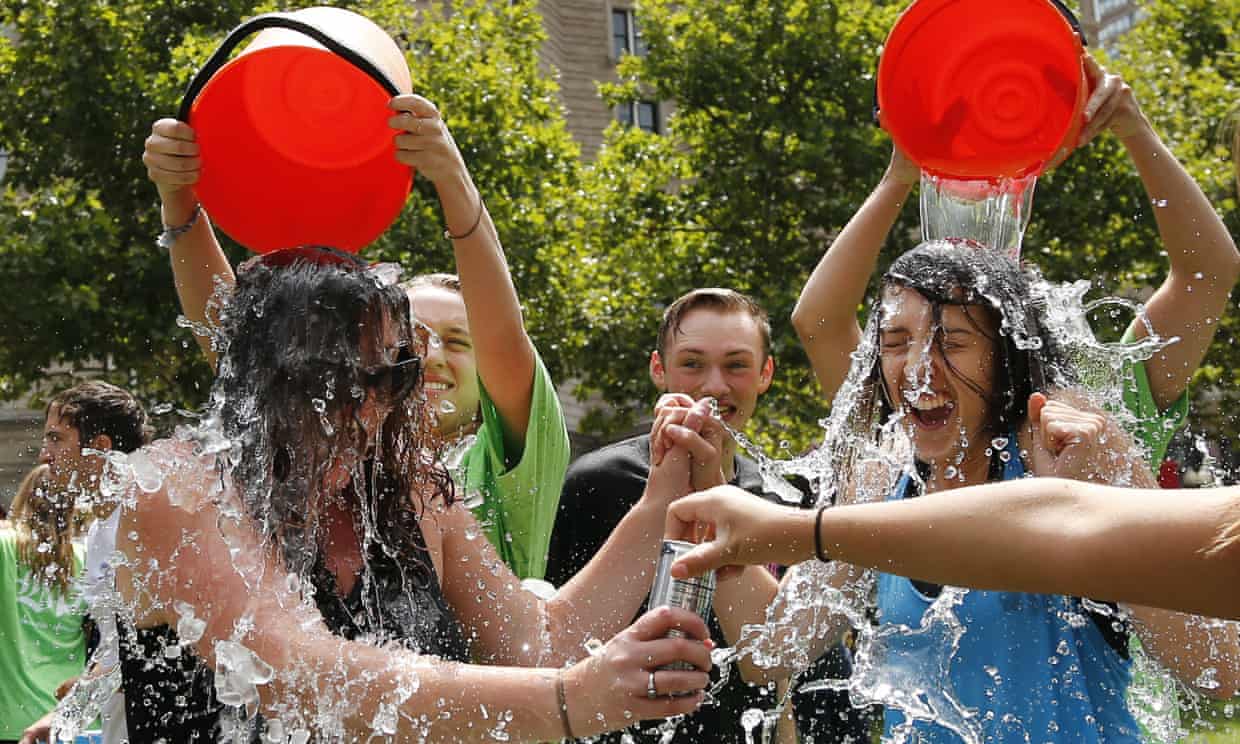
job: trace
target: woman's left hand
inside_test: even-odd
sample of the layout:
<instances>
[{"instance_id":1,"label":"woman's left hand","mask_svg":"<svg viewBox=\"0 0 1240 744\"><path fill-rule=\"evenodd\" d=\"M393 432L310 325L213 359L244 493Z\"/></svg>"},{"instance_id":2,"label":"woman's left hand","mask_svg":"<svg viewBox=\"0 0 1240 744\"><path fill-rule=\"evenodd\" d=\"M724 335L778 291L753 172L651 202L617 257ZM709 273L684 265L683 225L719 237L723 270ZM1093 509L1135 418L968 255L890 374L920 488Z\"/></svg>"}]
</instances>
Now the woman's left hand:
<instances>
[{"instance_id":1,"label":"woman's left hand","mask_svg":"<svg viewBox=\"0 0 1240 744\"><path fill-rule=\"evenodd\" d=\"M1042 393L1035 393L1029 398L1028 417L1031 440L1031 464L1034 475L1055 477L1110 484L1121 473L1127 471L1122 462L1131 444L1102 412L1094 410L1087 403L1061 392L1053 400Z\"/></svg>"},{"instance_id":2,"label":"woman's left hand","mask_svg":"<svg viewBox=\"0 0 1240 744\"><path fill-rule=\"evenodd\" d=\"M404 94L391 99L388 105L397 113L389 119L389 126L400 132L395 138L396 150L395 154L398 161L413 168L433 183L439 185L446 179L469 177L465 162L436 106L424 97L414 94Z\"/></svg>"}]
</instances>

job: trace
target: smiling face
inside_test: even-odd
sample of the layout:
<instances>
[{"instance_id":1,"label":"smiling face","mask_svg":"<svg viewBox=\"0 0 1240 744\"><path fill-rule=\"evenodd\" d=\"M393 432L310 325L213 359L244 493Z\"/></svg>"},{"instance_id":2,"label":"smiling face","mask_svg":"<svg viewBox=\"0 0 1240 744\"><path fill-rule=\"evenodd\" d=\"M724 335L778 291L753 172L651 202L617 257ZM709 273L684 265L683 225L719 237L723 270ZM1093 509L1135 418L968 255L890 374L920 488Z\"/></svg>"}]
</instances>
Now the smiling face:
<instances>
[{"instance_id":1,"label":"smiling face","mask_svg":"<svg viewBox=\"0 0 1240 744\"><path fill-rule=\"evenodd\" d=\"M434 335L428 344L424 367L426 397L438 420L437 433L450 439L467 434L476 428L481 396L475 354L463 297L459 293L437 286L417 286L408 292L415 320L427 326Z\"/></svg>"},{"instance_id":2,"label":"smiling face","mask_svg":"<svg viewBox=\"0 0 1240 744\"><path fill-rule=\"evenodd\" d=\"M882 325L880 331L880 361L886 395L893 407L905 414L918 459L941 468L954 464L964 473L966 464L985 462L985 450L993 434L988 431L991 418L990 403L995 377L995 323L979 306L944 305L937 320L934 306L918 291L891 285L884 291Z\"/></svg>"},{"instance_id":3,"label":"smiling face","mask_svg":"<svg viewBox=\"0 0 1240 744\"><path fill-rule=\"evenodd\" d=\"M755 412L758 397L769 388L774 370L773 359L766 355L762 335L757 320L748 313L707 308L691 309L681 318L678 329L668 336L663 355L656 351L652 354L650 372L655 385L663 392L684 393L697 400L708 396L716 399L722 419L735 430L743 428Z\"/></svg>"}]
</instances>

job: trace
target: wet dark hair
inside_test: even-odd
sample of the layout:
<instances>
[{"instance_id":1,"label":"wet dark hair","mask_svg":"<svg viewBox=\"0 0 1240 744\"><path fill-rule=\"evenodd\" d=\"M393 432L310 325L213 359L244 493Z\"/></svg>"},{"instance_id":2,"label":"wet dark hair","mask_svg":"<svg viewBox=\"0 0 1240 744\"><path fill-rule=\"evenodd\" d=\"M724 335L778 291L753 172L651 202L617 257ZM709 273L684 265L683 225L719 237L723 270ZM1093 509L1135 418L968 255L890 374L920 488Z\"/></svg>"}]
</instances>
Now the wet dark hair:
<instances>
[{"instance_id":1,"label":"wet dark hair","mask_svg":"<svg viewBox=\"0 0 1240 744\"><path fill-rule=\"evenodd\" d=\"M111 439L111 449L125 453L130 453L147 443L151 432L145 410L133 395L120 387L101 381L88 381L58 393L49 401L45 414L49 414L53 407L57 407L60 418L67 424L77 430L80 446L87 446L96 436L105 435Z\"/></svg>"},{"instance_id":2,"label":"wet dark hair","mask_svg":"<svg viewBox=\"0 0 1240 744\"><path fill-rule=\"evenodd\" d=\"M289 569L307 576L319 560L324 546L319 519L325 505L335 498L353 514L365 557L385 556L401 565L428 566L417 522L418 511L434 500L452 503L452 482L437 458L435 434L421 404L423 341L413 333L408 298L393 282L396 267L368 267L349 255L326 249L295 249L252 259L238 268L236 286L220 317L224 344L211 405L231 446L220 464L230 469L234 486L262 534L276 542ZM364 444L359 413L369 389L386 388L394 403L370 452L352 452L358 465L343 493L324 493L324 477L339 457Z\"/></svg>"},{"instance_id":3,"label":"wet dark hair","mask_svg":"<svg viewBox=\"0 0 1240 744\"><path fill-rule=\"evenodd\" d=\"M933 338L951 374L989 403L988 430L997 436L1006 436L1024 421L1031 393L1076 385L1076 373L1059 341L1049 332L1045 319L1046 298L1034 288L1041 282L1035 270L1021 267L1007 255L970 240L952 239L924 242L896 259L882 279L883 288L900 287L916 291L932 305L935 325L940 325L943 306L962 306L974 327L994 343L996 356L995 379L988 381L971 380L954 368L942 348L943 336L941 325ZM877 352L866 383L872 386L880 406L880 420L885 421L895 410L886 398L882 377L880 340L883 314L883 298L880 293L872 305L869 333ZM981 313L988 322L982 323L975 313Z\"/></svg>"}]
</instances>

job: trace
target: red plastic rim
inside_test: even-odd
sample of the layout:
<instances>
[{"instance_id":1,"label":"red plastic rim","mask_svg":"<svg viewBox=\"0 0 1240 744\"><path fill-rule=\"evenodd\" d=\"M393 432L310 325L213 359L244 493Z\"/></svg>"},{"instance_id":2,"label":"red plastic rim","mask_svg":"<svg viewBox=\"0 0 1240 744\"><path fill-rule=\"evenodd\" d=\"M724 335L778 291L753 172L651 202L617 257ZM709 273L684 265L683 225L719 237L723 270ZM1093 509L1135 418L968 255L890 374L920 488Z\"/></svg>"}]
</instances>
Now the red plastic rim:
<instances>
[{"instance_id":1,"label":"red plastic rim","mask_svg":"<svg viewBox=\"0 0 1240 744\"><path fill-rule=\"evenodd\" d=\"M196 192L215 225L239 243L260 254L301 245L325 245L354 253L381 235L400 214L412 183L412 170L394 160L393 131L387 127L389 94L365 73L328 51L306 46L278 46L248 52L228 63L209 81L193 105L190 120L197 133L204 167Z\"/></svg>"},{"instance_id":2,"label":"red plastic rim","mask_svg":"<svg viewBox=\"0 0 1240 744\"><path fill-rule=\"evenodd\" d=\"M888 37L878 69L878 95L882 121L897 144L925 171L942 177L999 179L1039 173L1062 147L1074 144L1082 123L1080 113L1088 96L1083 74L1081 41L1063 15L1048 0L1007 0L999 5L990 0L916 0L902 15Z\"/></svg>"}]
</instances>

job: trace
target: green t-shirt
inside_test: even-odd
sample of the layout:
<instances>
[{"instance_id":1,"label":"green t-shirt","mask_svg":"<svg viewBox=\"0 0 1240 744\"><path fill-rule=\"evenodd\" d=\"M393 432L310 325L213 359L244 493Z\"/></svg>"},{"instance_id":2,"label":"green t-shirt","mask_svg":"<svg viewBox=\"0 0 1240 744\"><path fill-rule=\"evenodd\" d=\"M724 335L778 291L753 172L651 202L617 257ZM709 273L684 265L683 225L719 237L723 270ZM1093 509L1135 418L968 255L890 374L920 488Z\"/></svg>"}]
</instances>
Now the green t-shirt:
<instances>
[{"instance_id":1,"label":"green t-shirt","mask_svg":"<svg viewBox=\"0 0 1240 744\"><path fill-rule=\"evenodd\" d=\"M1172 676L1148 658L1136 634L1130 636L1129 644L1134 662L1132 680L1128 689L1128 704L1142 729L1142 740L1155 744L1169 744L1178 738L1179 722L1176 684ZM1152 471L1157 474L1174 433L1185 423L1188 410L1187 390L1165 411L1159 410L1150 389L1145 362L1125 365L1122 378L1124 406L1134 419L1129 425L1133 436L1143 447ZM1131 343L1133 339L1130 332L1123 337L1124 343Z\"/></svg>"},{"instance_id":2,"label":"green t-shirt","mask_svg":"<svg viewBox=\"0 0 1240 744\"><path fill-rule=\"evenodd\" d=\"M551 379L540 357L536 357L530 413L521 460L508 469L502 426L498 411L484 387L481 400L482 423L476 434L476 440L462 459L466 500L473 492L481 496L481 501L472 508L489 540L518 577L541 579L545 573L548 549L562 486L570 458L570 446L565 420Z\"/></svg>"},{"instance_id":3,"label":"green t-shirt","mask_svg":"<svg viewBox=\"0 0 1240 744\"><path fill-rule=\"evenodd\" d=\"M1135 419L1135 430L1129 432L1143 447L1151 468L1157 474L1159 466L1165 456L1171 440L1176 432L1186 421L1188 410L1187 390L1165 411L1159 410L1151 392L1144 362L1126 365L1123 377L1123 399L1125 408Z\"/></svg>"},{"instance_id":4,"label":"green t-shirt","mask_svg":"<svg viewBox=\"0 0 1240 744\"><path fill-rule=\"evenodd\" d=\"M86 606L75 586L66 596L36 580L28 568L18 562L15 531L6 528L0 531L0 739L19 740L25 729L52 709L57 703L54 693L58 685L82 672L85 664L85 642L82 624ZM82 565L82 554L77 549L74 573L79 575Z\"/></svg>"}]
</instances>

